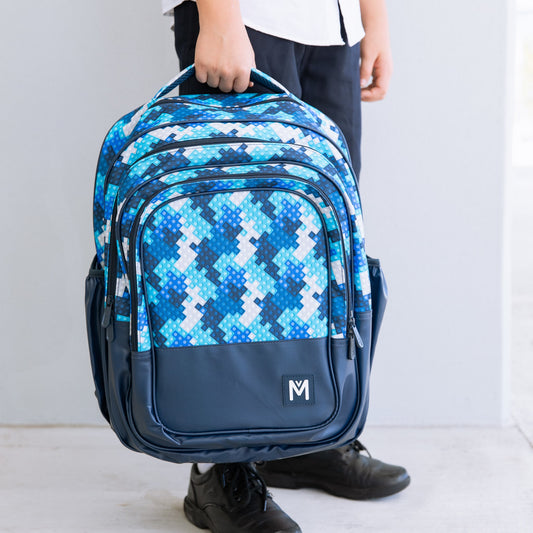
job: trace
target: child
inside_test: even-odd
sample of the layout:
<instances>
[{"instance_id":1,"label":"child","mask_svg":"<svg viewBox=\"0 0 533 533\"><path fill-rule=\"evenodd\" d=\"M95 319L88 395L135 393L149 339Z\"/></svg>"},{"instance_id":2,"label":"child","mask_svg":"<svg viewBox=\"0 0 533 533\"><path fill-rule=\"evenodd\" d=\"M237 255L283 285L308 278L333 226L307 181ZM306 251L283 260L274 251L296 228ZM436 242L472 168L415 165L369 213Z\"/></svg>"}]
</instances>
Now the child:
<instances>
[{"instance_id":1,"label":"child","mask_svg":"<svg viewBox=\"0 0 533 533\"><path fill-rule=\"evenodd\" d=\"M260 0L163 0L163 10L169 12L174 8L175 47L182 67L195 63L196 77L185 82L180 88L182 94L261 90L250 85L250 69L255 66L277 80L298 97L322 111L337 123L345 135L356 175L360 172L361 101L378 101L386 95L392 68L385 0L271 0L267 2ZM299 527L272 500L264 484L289 488L316 487L339 496L354 499L365 499L390 495L407 487L410 479L405 469L359 454L366 448L358 441L338 449L257 465L257 470L249 464L193 465L189 490L185 503L185 512L189 520L200 527L208 527L216 533L273 532L300 532Z\"/></svg>"}]
</instances>

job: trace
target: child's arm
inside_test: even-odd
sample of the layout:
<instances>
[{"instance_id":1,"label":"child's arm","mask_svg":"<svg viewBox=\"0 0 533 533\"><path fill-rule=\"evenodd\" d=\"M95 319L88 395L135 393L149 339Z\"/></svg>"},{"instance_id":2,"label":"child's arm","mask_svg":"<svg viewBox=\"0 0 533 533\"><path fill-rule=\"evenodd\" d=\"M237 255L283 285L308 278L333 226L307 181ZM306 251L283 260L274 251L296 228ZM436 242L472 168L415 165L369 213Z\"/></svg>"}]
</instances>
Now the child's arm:
<instances>
[{"instance_id":1,"label":"child's arm","mask_svg":"<svg viewBox=\"0 0 533 533\"><path fill-rule=\"evenodd\" d=\"M361 42L361 61L360 72L362 92L361 97L362 101L370 102L383 99L387 91L392 73L392 61L387 14L385 0L360 0L361 13L363 25L365 30L365 36ZM372 83L367 87L372 75Z\"/></svg>"},{"instance_id":2,"label":"child's arm","mask_svg":"<svg viewBox=\"0 0 533 533\"><path fill-rule=\"evenodd\" d=\"M206 83L212 87L217 87L224 92L236 91L241 92L247 89L250 84L250 69L255 66L254 53L243 22L240 11L239 0L197 0L199 14L200 30L196 46L195 56L196 78L202 83Z\"/></svg>"}]
</instances>

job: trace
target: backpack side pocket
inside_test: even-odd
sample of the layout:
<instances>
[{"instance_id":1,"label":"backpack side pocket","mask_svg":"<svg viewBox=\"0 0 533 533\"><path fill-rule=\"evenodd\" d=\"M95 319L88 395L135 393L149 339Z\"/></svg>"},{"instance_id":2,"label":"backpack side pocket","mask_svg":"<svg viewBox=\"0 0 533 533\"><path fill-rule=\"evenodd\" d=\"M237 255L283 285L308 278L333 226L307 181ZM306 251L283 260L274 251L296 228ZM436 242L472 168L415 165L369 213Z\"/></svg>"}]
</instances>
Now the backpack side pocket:
<instances>
[{"instance_id":1,"label":"backpack side pocket","mask_svg":"<svg viewBox=\"0 0 533 533\"><path fill-rule=\"evenodd\" d=\"M85 305L89 350L96 395L101 413L109 423L109 415L106 398L105 387L104 371L107 359L105 332L101 324L104 306L105 290L104 272L96 256L92 262L85 283Z\"/></svg>"},{"instance_id":2,"label":"backpack side pocket","mask_svg":"<svg viewBox=\"0 0 533 533\"><path fill-rule=\"evenodd\" d=\"M370 355L370 361L372 363L379 333L385 310L388 297L388 290L386 281L379 259L372 258L367 256L369 271L371 285L372 307L372 335Z\"/></svg>"}]
</instances>

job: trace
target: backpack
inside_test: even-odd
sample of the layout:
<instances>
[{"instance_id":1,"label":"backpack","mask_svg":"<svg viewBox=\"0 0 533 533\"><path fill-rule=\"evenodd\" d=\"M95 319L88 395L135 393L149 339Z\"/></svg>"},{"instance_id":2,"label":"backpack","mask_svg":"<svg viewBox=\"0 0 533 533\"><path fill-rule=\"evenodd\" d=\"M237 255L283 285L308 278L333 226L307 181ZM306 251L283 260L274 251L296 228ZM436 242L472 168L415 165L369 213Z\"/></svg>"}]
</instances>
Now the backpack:
<instances>
[{"instance_id":1,"label":"backpack","mask_svg":"<svg viewBox=\"0 0 533 533\"><path fill-rule=\"evenodd\" d=\"M367 413L370 366L388 292L379 262L366 256L361 208L356 180L342 132L327 116L298 99L273 79L254 69L251 78L269 92L164 97L195 72L191 65L161 89L150 102L119 119L108 132L100 152L94 191L94 226L96 253L86 280L86 317L92 369L100 410L125 447L171 462L241 462L277 459L335 447L355 439L363 427Z\"/></svg>"}]
</instances>

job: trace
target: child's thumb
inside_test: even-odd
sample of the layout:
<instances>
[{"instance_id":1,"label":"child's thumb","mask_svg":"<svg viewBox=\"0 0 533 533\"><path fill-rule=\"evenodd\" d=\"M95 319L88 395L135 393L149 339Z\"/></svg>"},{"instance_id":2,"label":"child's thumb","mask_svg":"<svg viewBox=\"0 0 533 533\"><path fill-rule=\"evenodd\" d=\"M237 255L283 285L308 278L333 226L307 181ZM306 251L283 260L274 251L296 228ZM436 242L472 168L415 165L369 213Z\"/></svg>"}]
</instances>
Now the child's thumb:
<instances>
[{"instance_id":1,"label":"child's thumb","mask_svg":"<svg viewBox=\"0 0 533 533\"><path fill-rule=\"evenodd\" d=\"M363 56L361 60L360 69L360 87L366 87L369 83L372 76L373 62L368 58Z\"/></svg>"}]
</instances>

